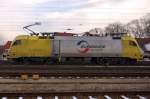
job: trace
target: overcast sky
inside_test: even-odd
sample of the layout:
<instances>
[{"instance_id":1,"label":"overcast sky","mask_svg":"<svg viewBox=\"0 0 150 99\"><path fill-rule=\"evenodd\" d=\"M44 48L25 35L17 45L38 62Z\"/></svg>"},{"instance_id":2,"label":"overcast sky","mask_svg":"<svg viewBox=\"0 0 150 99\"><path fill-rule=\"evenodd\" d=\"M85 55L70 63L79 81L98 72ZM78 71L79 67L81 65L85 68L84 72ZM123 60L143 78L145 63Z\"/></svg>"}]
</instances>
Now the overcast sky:
<instances>
[{"instance_id":1,"label":"overcast sky","mask_svg":"<svg viewBox=\"0 0 150 99\"><path fill-rule=\"evenodd\" d=\"M119 21L123 23L126 23L134 19L137 19L145 15L145 14L150 12L150 0L0 0L0 44L1 44L8 40L12 40L16 35L24 34L28 34L26 32L22 30L22 27L26 25L31 24L35 22L40 22L43 24L40 26L35 26L34 29L39 32L48 31L46 32L58 31L67 32L66 28L70 28L74 29L68 32L73 32L78 33L87 31L93 28L104 27L110 23L114 22Z\"/></svg>"}]
</instances>

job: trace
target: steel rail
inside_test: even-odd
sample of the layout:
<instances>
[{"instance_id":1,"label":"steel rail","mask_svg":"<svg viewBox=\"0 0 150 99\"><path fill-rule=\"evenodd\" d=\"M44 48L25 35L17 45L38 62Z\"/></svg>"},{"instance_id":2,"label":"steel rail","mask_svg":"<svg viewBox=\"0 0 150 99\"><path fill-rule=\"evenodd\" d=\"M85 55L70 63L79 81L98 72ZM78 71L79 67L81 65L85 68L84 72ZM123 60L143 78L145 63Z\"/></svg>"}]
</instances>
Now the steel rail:
<instances>
[{"instance_id":1,"label":"steel rail","mask_svg":"<svg viewBox=\"0 0 150 99\"><path fill-rule=\"evenodd\" d=\"M15 99L19 97L28 98L37 99L37 96L39 96L45 99L54 99L54 97L59 97L59 99L72 99L73 96L77 97L75 98L78 99L89 99L90 96L94 98L94 97L98 99L150 99L150 79L136 79L138 78L132 79L115 79L117 78L111 79L106 78L104 79L46 79L34 80L30 79L25 81L17 79L2 79L4 78L0 79L0 96L6 97L8 98ZM122 97L127 97L125 98L120 98ZM111 98L106 98L106 97L110 97Z\"/></svg>"},{"instance_id":2,"label":"steel rail","mask_svg":"<svg viewBox=\"0 0 150 99\"><path fill-rule=\"evenodd\" d=\"M139 62L132 64L126 63L128 64L109 64L109 66L124 66L128 65L137 66L144 66L142 65L146 66L150 66L150 61L139 61ZM85 65L98 65L100 64L86 63L77 63L71 64L73 63L69 63L65 62L67 63L57 63L60 65L82 65L80 64ZM6 60L0 60L0 65L16 65L14 64L18 65L22 65L23 63L12 63ZM24 63L24 65L56 65L56 63L54 64L47 64L39 63L33 62L35 63L30 63L26 64ZM102 64L101 65L102 67Z\"/></svg>"},{"instance_id":3,"label":"steel rail","mask_svg":"<svg viewBox=\"0 0 150 99\"><path fill-rule=\"evenodd\" d=\"M91 77L95 76L98 77L107 76L112 77L110 76L125 77L143 77L147 76L150 77L150 67L148 66L109 66L92 66L88 65L84 66L79 66L73 65L75 66L63 65L65 66L59 65L55 65L51 66L45 65L37 65L39 66L31 65L1 65L0 68L0 76L18 76L24 74L32 75L34 74L38 74L42 76L80 76L78 77L87 76Z\"/></svg>"}]
</instances>

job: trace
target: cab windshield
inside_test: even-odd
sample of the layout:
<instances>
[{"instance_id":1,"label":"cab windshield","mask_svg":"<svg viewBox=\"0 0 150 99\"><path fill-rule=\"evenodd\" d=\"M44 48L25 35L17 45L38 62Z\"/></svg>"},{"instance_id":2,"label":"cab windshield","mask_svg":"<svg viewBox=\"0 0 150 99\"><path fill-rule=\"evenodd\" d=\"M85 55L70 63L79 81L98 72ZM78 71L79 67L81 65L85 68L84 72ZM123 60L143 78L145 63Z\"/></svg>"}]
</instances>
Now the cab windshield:
<instances>
[{"instance_id":1,"label":"cab windshield","mask_svg":"<svg viewBox=\"0 0 150 99\"><path fill-rule=\"evenodd\" d=\"M21 45L22 44L21 40L17 40L13 43L12 47L13 46Z\"/></svg>"},{"instance_id":2,"label":"cab windshield","mask_svg":"<svg viewBox=\"0 0 150 99\"><path fill-rule=\"evenodd\" d=\"M132 46L137 46L137 44L133 41L129 41L129 45Z\"/></svg>"}]
</instances>

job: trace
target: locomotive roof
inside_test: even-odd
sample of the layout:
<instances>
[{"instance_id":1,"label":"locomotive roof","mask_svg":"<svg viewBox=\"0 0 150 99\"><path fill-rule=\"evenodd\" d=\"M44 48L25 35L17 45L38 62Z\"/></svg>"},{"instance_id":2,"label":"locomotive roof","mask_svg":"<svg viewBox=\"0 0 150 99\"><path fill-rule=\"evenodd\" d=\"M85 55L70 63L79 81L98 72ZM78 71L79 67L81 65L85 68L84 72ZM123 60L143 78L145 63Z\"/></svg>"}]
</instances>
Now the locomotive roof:
<instances>
[{"instance_id":1,"label":"locomotive roof","mask_svg":"<svg viewBox=\"0 0 150 99\"><path fill-rule=\"evenodd\" d=\"M66 40L79 39L96 39L94 40L98 39L97 40L101 39L106 40L111 40L113 38L109 36L105 37L101 37L91 36L55 36L55 39Z\"/></svg>"}]
</instances>

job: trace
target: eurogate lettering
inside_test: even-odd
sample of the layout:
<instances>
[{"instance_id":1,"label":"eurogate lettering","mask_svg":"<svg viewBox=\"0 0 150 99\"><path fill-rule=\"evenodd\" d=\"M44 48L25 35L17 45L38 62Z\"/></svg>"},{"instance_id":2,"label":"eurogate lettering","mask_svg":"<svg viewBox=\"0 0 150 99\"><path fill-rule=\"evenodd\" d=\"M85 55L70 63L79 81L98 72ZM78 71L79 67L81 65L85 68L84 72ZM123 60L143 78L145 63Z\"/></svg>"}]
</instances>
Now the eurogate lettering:
<instances>
[{"instance_id":1,"label":"eurogate lettering","mask_svg":"<svg viewBox=\"0 0 150 99\"><path fill-rule=\"evenodd\" d=\"M82 40L78 42L77 43L77 48L80 53L85 53L89 52L91 48L99 48L100 49L105 48L105 45L90 45L87 41L83 40Z\"/></svg>"}]
</instances>

